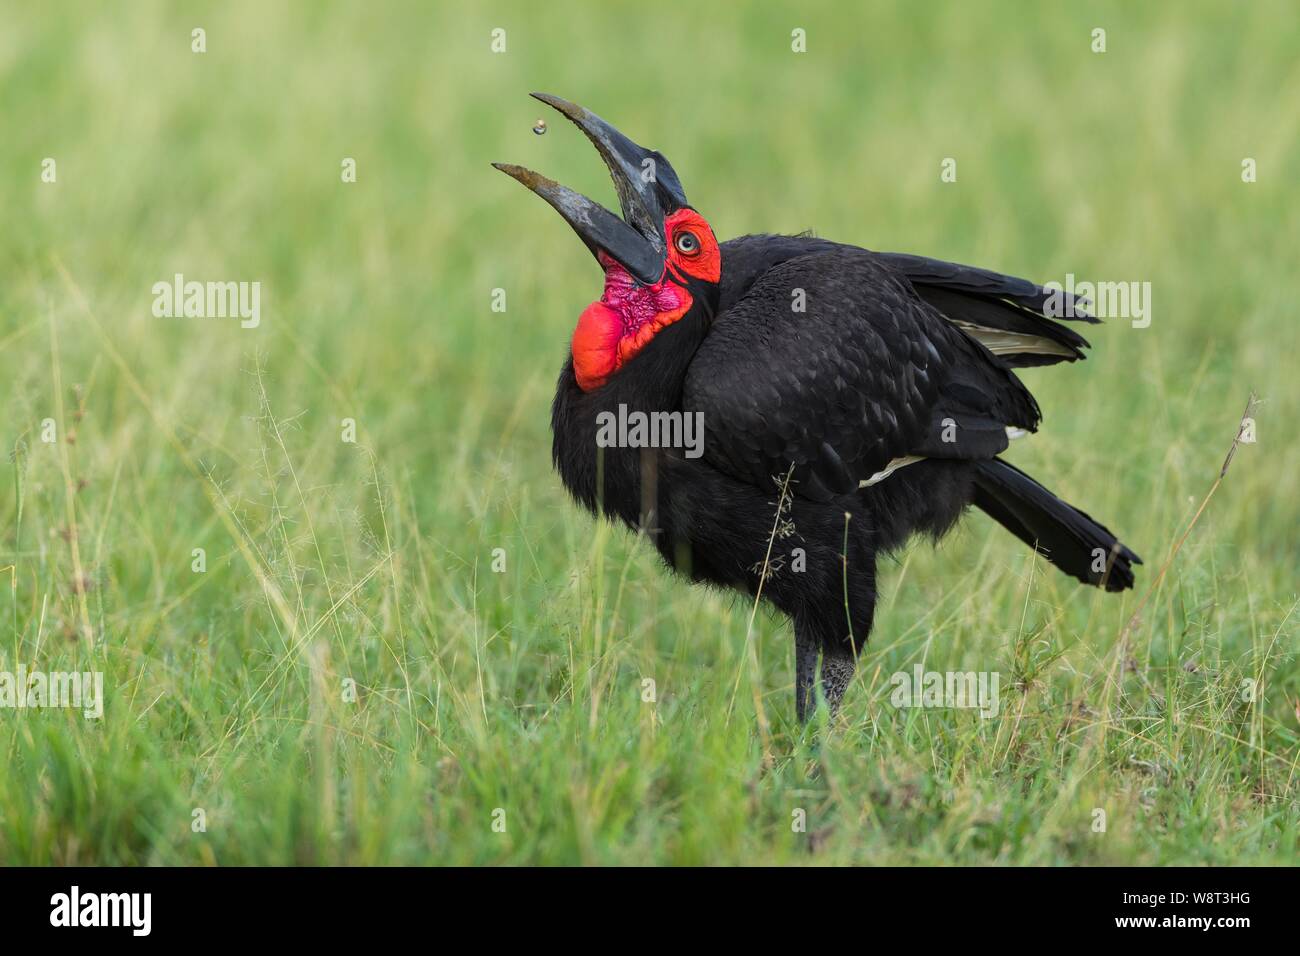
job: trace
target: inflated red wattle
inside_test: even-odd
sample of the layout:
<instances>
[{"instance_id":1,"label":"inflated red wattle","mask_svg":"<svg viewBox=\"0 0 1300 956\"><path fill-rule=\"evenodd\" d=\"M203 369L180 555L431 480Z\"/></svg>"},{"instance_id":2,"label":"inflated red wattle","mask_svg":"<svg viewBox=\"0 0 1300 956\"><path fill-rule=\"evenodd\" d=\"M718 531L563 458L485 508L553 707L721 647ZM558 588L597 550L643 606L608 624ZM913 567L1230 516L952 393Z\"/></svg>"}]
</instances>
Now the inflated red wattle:
<instances>
[{"instance_id":1,"label":"inflated red wattle","mask_svg":"<svg viewBox=\"0 0 1300 956\"><path fill-rule=\"evenodd\" d=\"M619 365L618 346L624 331L623 323L618 313L603 302L597 301L588 306L581 315L574 333L571 346L575 375L580 388L587 391L600 387Z\"/></svg>"}]
</instances>

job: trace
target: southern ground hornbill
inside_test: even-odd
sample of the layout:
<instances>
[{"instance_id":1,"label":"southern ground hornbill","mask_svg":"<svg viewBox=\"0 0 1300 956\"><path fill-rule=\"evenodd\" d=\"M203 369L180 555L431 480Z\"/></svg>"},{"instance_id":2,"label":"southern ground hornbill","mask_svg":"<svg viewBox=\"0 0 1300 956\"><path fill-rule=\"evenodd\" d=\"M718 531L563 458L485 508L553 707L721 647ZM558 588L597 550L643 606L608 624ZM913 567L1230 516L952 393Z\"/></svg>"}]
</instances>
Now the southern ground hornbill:
<instances>
[{"instance_id":1,"label":"southern ground hornbill","mask_svg":"<svg viewBox=\"0 0 1300 956\"><path fill-rule=\"evenodd\" d=\"M1101 525L998 457L1012 437L1038 428L1040 408L1012 369L1082 359L1086 340L1048 315L1083 317L1083 304L1057 312L1046 289L1023 279L912 255L884 254L808 236L749 235L718 244L709 223L689 205L675 171L660 153L642 148L586 109L550 95L534 94L579 126L609 166L624 218L579 194L517 165L497 166L554 206L591 250L606 275L603 296L581 313L558 384L552 412L554 462L568 490L583 505L649 536L668 565L693 579L764 597L794 621L796 710L803 720L813 704L820 658L821 689L832 712L838 707L873 623L877 559L919 532L938 539L972 503L1072 577L1116 592L1131 587L1138 557ZM610 447L599 434L618 415L624 420L668 412L703 417L702 454L676 447Z\"/></svg>"}]
</instances>

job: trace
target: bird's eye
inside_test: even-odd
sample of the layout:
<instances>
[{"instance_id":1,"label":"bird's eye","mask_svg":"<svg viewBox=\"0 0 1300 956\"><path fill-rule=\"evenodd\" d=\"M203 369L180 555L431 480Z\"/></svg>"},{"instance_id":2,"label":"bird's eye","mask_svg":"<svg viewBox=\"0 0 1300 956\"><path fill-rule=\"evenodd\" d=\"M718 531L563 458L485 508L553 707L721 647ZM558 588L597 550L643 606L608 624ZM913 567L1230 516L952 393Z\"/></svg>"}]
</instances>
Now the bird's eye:
<instances>
[{"instance_id":1,"label":"bird's eye","mask_svg":"<svg viewBox=\"0 0 1300 956\"><path fill-rule=\"evenodd\" d=\"M691 256L699 252L700 246L699 240L694 234L688 231L682 231L677 234L674 241L677 250L684 255Z\"/></svg>"}]
</instances>

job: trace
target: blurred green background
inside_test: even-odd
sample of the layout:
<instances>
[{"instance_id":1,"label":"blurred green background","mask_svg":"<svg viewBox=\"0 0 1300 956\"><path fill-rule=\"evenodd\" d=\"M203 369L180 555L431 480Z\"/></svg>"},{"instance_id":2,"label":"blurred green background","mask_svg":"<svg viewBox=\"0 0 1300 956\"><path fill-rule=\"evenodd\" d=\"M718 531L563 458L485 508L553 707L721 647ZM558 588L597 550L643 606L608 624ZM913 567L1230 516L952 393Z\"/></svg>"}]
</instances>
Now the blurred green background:
<instances>
[{"instance_id":1,"label":"blurred green background","mask_svg":"<svg viewBox=\"0 0 1300 956\"><path fill-rule=\"evenodd\" d=\"M0 566L13 565L13 591L0 590L0 669L103 669L108 699L101 722L62 711L0 711L0 863L972 863L1293 862L1300 676L1295 657L1300 395L1295 384L1300 96L1300 12L1284 0L1246 4L594 4L6 3L0 19L0 391L7 473L0 490ZM536 89L574 99L668 156L718 235L801 230L886 251L913 251L1049 281L1076 277L1152 282L1152 326L1094 328L1088 363L1026 372L1046 422L1012 459L1115 529L1148 561L1136 592L1118 598L1075 587L980 515L935 549L919 544L884 566L877 625L839 725L817 738L793 724L790 631L760 613L747 668L747 604L671 581L644 545L577 512L550 471L549 398L575 320L600 289L600 273L555 214L488 165L517 161L615 206L603 165L578 131L526 95ZM893 709L888 675L915 665L1002 672L1004 716ZM151 287L179 272L191 279L261 281L262 321L154 318ZM1127 641L1117 636L1214 479L1250 391L1259 393L1258 444L1246 445ZM958 182L939 182L943 158L958 160ZM1244 157L1257 160L1258 182L1241 182ZM340 182L343 158L356 159L357 182ZM43 159L57 161L57 183L41 182ZM791 52L793 29L806 30L807 53ZM191 52L193 28L206 30L206 53Z\"/></svg>"}]
</instances>

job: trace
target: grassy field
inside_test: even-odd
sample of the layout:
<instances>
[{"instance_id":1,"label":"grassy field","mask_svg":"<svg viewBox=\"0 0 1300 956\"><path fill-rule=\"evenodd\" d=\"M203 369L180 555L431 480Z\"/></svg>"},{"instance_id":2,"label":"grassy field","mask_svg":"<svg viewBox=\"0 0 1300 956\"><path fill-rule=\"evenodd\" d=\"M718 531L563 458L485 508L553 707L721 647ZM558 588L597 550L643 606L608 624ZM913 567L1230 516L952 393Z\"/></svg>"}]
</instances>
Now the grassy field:
<instances>
[{"instance_id":1,"label":"grassy field","mask_svg":"<svg viewBox=\"0 0 1300 956\"><path fill-rule=\"evenodd\" d=\"M1170 864L1295 862L1300 831L1300 666L1296 651L1300 474L1296 241L1300 233L1300 67L1295 4L917 4L827 5L575 4L269 4L242 1L205 4L8 4L0 37L0 400L0 569L0 670L103 671L105 712L0 710L0 863ZM1117 320L1093 331L1089 362L1026 372L1046 423L1011 459L1118 531L1147 560L1136 591L1117 597L1074 585L978 514L937 548L921 542L884 566L876 629L838 721L803 733L793 720L793 639L784 621L670 579L644 544L577 511L550 470L549 401L574 321L601 288L596 266L550 210L488 166L493 159L526 164L612 205L608 177L584 138L554 113L537 138L535 88L577 100L668 156L719 235L802 230L875 248L919 252L1048 280L1076 276L1152 282L1151 326ZM890 675L916 666L1001 673L1002 713L893 707ZM261 282L261 321L154 317L151 287L173 278ZM1132 628L1123 630L1212 485L1253 389L1257 426ZM958 159L957 182L939 181L945 157ZM806 30L807 53L791 52L793 29ZM506 30L506 52L491 52L492 29Z\"/></svg>"}]
</instances>

